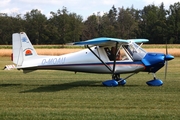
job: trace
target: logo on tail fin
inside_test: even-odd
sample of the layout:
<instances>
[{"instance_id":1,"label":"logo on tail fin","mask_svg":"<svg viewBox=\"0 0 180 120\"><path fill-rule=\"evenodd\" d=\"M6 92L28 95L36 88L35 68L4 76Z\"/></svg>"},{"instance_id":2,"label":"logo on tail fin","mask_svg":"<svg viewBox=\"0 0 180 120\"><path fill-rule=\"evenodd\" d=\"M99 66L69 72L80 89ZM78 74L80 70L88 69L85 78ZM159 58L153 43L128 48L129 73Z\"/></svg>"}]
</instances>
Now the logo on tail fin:
<instances>
[{"instance_id":1,"label":"logo on tail fin","mask_svg":"<svg viewBox=\"0 0 180 120\"><path fill-rule=\"evenodd\" d=\"M23 42L29 43L26 37L23 37L22 39L22 43Z\"/></svg>"},{"instance_id":2,"label":"logo on tail fin","mask_svg":"<svg viewBox=\"0 0 180 120\"><path fill-rule=\"evenodd\" d=\"M28 56L33 55L31 50L29 49L28 48L25 52L25 56Z\"/></svg>"}]
</instances>

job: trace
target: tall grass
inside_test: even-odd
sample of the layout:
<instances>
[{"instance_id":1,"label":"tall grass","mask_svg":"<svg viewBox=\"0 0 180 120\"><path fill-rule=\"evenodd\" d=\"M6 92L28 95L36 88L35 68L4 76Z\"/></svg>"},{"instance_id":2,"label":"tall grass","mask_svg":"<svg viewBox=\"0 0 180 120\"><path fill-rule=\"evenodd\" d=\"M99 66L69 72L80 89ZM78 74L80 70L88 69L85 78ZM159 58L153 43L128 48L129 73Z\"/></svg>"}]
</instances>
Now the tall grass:
<instances>
[{"instance_id":1,"label":"tall grass","mask_svg":"<svg viewBox=\"0 0 180 120\"><path fill-rule=\"evenodd\" d=\"M180 49L175 48L172 48L168 49L168 54L170 54L176 57L180 57ZM166 49L162 48L158 49L160 48L146 48L145 50L148 52L157 52L166 54Z\"/></svg>"},{"instance_id":2,"label":"tall grass","mask_svg":"<svg viewBox=\"0 0 180 120\"><path fill-rule=\"evenodd\" d=\"M82 50L83 49L67 49L63 48L65 49L37 49L37 53L40 55L61 55L75 52Z\"/></svg>"},{"instance_id":3,"label":"tall grass","mask_svg":"<svg viewBox=\"0 0 180 120\"><path fill-rule=\"evenodd\" d=\"M141 47L146 48L164 48L165 49L166 48L166 44L143 44L143 46ZM171 49L172 48L176 48L180 49L180 44L167 44L167 47Z\"/></svg>"},{"instance_id":4,"label":"tall grass","mask_svg":"<svg viewBox=\"0 0 180 120\"><path fill-rule=\"evenodd\" d=\"M0 49L0 56L3 57L7 56L10 57L12 53L12 49Z\"/></svg>"},{"instance_id":5,"label":"tall grass","mask_svg":"<svg viewBox=\"0 0 180 120\"><path fill-rule=\"evenodd\" d=\"M76 52L81 50L83 49L36 49L37 53L40 55L61 55L69 53ZM12 50L10 49L0 49L0 56L4 57L2 56L6 57L4 56L10 56L12 54Z\"/></svg>"},{"instance_id":6,"label":"tall grass","mask_svg":"<svg viewBox=\"0 0 180 120\"><path fill-rule=\"evenodd\" d=\"M61 55L69 53L76 52L82 50L82 48L70 49L65 48L61 49L36 49L37 53L40 55ZM180 49L178 48L170 48L169 50L168 48L168 53L176 57L180 57ZM166 53L166 52L165 48L146 48L144 49L148 52L155 52ZM0 49L0 56L10 56L12 52L12 50L10 49Z\"/></svg>"},{"instance_id":7,"label":"tall grass","mask_svg":"<svg viewBox=\"0 0 180 120\"><path fill-rule=\"evenodd\" d=\"M61 45L33 45L35 49L58 49L65 48L70 49L74 49L79 48L77 49L82 48L85 46L81 45L83 46L77 46L70 44L72 45L63 45L59 44ZM12 45L0 45L0 49L12 49Z\"/></svg>"}]
</instances>

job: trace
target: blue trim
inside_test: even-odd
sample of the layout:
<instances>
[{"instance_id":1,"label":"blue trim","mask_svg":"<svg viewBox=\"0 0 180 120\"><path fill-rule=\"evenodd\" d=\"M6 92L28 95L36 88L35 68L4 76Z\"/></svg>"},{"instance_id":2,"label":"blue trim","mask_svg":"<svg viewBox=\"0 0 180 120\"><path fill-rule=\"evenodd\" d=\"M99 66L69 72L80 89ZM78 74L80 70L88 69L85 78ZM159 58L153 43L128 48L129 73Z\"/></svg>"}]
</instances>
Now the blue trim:
<instances>
[{"instance_id":1,"label":"blue trim","mask_svg":"<svg viewBox=\"0 0 180 120\"><path fill-rule=\"evenodd\" d=\"M155 73L156 72L164 66L165 62L165 54L157 53L147 53L145 57L142 59L142 63L146 66L146 70L144 71L151 72Z\"/></svg>"},{"instance_id":2,"label":"blue trim","mask_svg":"<svg viewBox=\"0 0 180 120\"><path fill-rule=\"evenodd\" d=\"M123 39L113 38L103 37L99 37L101 38L96 38L88 40L86 41L76 42L72 45L95 45L104 43L113 42L125 43L129 43L131 41L138 43L146 42L150 41L146 39L131 39L127 40Z\"/></svg>"},{"instance_id":3,"label":"blue trim","mask_svg":"<svg viewBox=\"0 0 180 120\"><path fill-rule=\"evenodd\" d=\"M118 82L115 80L109 80L102 82L103 85L109 87L114 87L118 86Z\"/></svg>"},{"instance_id":4,"label":"blue trim","mask_svg":"<svg viewBox=\"0 0 180 120\"><path fill-rule=\"evenodd\" d=\"M49 65L43 65L38 67L49 66L81 66L92 65L90 66L97 65L105 65L101 63L86 63L82 64L63 64ZM116 65L121 65L134 64L143 65L144 66L142 62L141 61L137 61L135 62L116 62ZM107 65L112 65L115 63L113 62L106 62Z\"/></svg>"},{"instance_id":5,"label":"blue trim","mask_svg":"<svg viewBox=\"0 0 180 120\"><path fill-rule=\"evenodd\" d=\"M74 45L92 45L104 43L112 41L113 42L119 42L128 43L128 41L126 40L118 39L114 38L100 37L102 38L98 38L87 40L88 41L75 42Z\"/></svg>"},{"instance_id":6,"label":"blue trim","mask_svg":"<svg viewBox=\"0 0 180 120\"><path fill-rule=\"evenodd\" d=\"M169 54L168 53L165 57L165 60L169 61L170 60L174 59L174 56L173 56Z\"/></svg>"},{"instance_id":7,"label":"blue trim","mask_svg":"<svg viewBox=\"0 0 180 120\"><path fill-rule=\"evenodd\" d=\"M146 82L148 84L146 85L153 86L162 86L163 84L163 82L159 79L153 79L155 80L151 80Z\"/></svg>"}]
</instances>

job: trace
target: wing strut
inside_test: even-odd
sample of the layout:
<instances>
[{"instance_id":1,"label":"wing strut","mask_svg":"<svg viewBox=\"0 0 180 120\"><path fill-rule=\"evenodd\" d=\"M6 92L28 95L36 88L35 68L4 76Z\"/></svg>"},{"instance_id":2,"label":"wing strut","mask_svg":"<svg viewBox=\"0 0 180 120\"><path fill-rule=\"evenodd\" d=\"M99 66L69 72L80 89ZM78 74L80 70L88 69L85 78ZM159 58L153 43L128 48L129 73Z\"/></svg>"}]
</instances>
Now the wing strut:
<instances>
[{"instance_id":1,"label":"wing strut","mask_svg":"<svg viewBox=\"0 0 180 120\"><path fill-rule=\"evenodd\" d=\"M120 78L120 74L115 74L116 61L116 57L118 49L117 50L118 46L118 42L116 42L115 50L114 61L113 65L112 78L118 80Z\"/></svg>"},{"instance_id":2,"label":"wing strut","mask_svg":"<svg viewBox=\"0 0 180 120\"><path fill-rule=\"evenodd\" d=\"M116 61L116 56L117 52L118 42L116 42L115 51L114 59L113 68L113 75L115 73Z\"/></svg>"},{"instance_id":3,"label":"wing strut","mask_svg":"<svg viewBox=\"0 0 180 120\"><path fill-rule=\"evenodd\" d=\"M110 71L113 73L112 69L99 57L87 44L87 48L100 60L109 70Z\"/></svg>"}]
</instances>

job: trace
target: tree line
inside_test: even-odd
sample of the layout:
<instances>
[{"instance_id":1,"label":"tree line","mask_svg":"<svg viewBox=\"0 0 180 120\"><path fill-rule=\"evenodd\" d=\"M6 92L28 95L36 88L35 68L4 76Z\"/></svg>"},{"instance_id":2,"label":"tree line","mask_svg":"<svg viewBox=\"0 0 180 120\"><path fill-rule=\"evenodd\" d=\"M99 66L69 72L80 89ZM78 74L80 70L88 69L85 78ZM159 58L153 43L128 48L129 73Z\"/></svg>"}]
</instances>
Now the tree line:
<instances>
[{"instance_id":1,"label":"tree line","mask_svg":"<svg viewBox=\"0 0 180 120\"><path fill-rule=\"evenodd\" d=\"M100 15L100 12L94 14L89 16L85 21L82 16L75 13L69 12L66 7L57 10L57 12L50 12L51 16L52 17L48 18L38 10L34 9L24 15L16 14L9 16L5 13L0 13L0 44L12 44L12 33L15 33L23 31L26 32L29 38L33 44L64 44L72 42L81 41L99 37L111 37L125 39L130 39L145 38L151 41L148 43L159 44L167 43L176 44L180 43L180 3L178 2L170 5L168 10L166 10L163 3L159 6L153 4L145 6L142 10L134 9L133 6L130 8L118 7L117 9L114 5L107 13Z\"/></svg>"}]
</instances>

